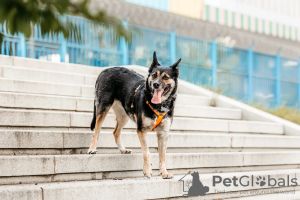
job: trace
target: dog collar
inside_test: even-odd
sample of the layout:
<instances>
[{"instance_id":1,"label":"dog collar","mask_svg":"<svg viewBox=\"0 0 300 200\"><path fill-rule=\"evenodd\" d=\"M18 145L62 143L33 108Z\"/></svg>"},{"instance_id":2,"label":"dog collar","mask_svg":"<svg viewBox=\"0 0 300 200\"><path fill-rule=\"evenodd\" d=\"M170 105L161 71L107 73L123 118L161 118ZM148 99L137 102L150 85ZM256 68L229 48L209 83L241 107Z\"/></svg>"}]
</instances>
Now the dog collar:
<instances>
[{"instance_id":1,"label":"dog collar","mask_svg":"<svg viewBox=\"0 0 300 200\"><path fill-rule=\"evenodd\" d=\"M165 114L167 114L167 112L161 113L156 111L151 105L148 101L146 101L146 105L147 103L151 109L157 116L156 124L152 127L152 131L154 131L154 130L161 122Z\"/></svg>"}]
</instances>

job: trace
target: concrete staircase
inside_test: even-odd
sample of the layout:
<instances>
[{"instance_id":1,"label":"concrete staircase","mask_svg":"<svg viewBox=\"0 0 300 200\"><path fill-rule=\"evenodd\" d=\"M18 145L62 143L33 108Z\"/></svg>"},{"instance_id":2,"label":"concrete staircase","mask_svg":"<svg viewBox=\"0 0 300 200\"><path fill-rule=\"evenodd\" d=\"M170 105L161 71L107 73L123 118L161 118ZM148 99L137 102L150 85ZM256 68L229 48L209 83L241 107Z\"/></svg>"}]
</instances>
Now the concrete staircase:
<instances>
[{"instance_id":1,"label":"concrete staircase","mask_svg":"<svg viewBox=\"0 0 300 200\"><path fill-rule=\"evenodd\" d=\"M175 115L171 130L168 148L167 161L167 169L176 176L171 180L163 180L159 175L158 166L157 143L156 135L150 132L148 136L154 177L149 180L143 177L142 170L142 156L140 146L133 121L127 124L121 136L125 146L134 150L132 155L121 155L117 149L112 133L115 123L114 113L110 113L104 122L98 145L98 155L86 155L92 135L89 126L92 116L94 89L94 84L98 74L105 68L100 68L68 64L54 63L14 57L0 56L0 199L133 199L184 198L183 182L179 179L190 171L199 171L202 184L210 188L210 192L200 199L228 199L232 198L247 199L277 199L300 198L299 187L288 186L284 187L254 184L248 187L231 185L227 187L223 184L213 185L213 176L220 176L224 179L234 177L253 176L255 180L259 177L286 178L300 178L300 136L286 136L285 127L280 123L264 121L246 121L242 109L237 108L211 107L212 97L188 94L191 93L183 87L179 88L179 94L176 104ZM295 194L266 194L271 189L280 191L295 190ZM145 68L129 66L145 74ZM188 183L192 178L189 174L184 180Z\"/></svg>"}]
</instances>

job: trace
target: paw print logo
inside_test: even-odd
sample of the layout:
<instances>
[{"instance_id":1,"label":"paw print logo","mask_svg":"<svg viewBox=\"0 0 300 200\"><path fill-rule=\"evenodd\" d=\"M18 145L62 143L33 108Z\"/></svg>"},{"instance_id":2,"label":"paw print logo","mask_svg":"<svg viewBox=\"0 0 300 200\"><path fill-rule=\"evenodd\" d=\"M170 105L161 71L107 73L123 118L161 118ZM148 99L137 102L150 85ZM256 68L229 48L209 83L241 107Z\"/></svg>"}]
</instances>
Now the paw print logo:
<instances>
[{"instance_id":1,"label":"paw print logo","mask_svg":"<svg viewBox=\"0 0 300 200\"><path fill-rule=\"evenodd\" d=\"M258 178L257 176L257 180L256 184L262 187L263 186L266 184L265 179L265 177L263 177L259 176Z\"/></svg>"}]
</instances>

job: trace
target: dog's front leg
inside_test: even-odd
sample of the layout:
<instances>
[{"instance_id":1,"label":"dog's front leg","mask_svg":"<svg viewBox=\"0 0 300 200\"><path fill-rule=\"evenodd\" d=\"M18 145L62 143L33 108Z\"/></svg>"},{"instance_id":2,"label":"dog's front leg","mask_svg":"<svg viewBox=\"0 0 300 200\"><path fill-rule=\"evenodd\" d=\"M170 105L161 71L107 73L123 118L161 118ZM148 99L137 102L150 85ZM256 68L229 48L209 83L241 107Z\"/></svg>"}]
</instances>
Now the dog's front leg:
<instances>
[{"instance_id":1,"label":"dog's front leg","mask_svg":"<svg viewBox=\"0 0 300 200\"><path fill-rule=\"evenodd\" d=\"M152 171L150 157L150 153L146 138L147 134L147 132L138 130L137 132L141 145L141 146L143 153L143 158L144 162L143 167L143 172L146 177L150 178L152 175Z\"/></svg>"},{"instance_id":2,"label":"dog's front leg","mask_svg":"<svg viewBox=\"0 0 300 200\"><path fill-rule=\"evenodd\" d=\"M162 131L161 131L157 133L158 140L158 144L159 160L159 166L160 172L162 176L162 178L166 179L170 179L173 178L173 175L167 171L165 161L166 163L166 155L168 139L168 132Z\"/></svg>"}]
</instances>

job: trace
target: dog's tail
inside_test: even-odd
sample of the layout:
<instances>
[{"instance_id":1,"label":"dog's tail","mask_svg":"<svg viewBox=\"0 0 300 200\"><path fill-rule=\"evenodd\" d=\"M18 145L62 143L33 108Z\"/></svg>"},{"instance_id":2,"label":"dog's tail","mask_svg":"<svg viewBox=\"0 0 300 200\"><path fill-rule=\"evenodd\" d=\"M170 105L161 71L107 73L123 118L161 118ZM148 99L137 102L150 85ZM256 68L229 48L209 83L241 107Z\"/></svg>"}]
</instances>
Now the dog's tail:
<instances>
[{"instance_id":1,"label":"dog's tail","mask_svg":"<svg viewBox=\"0 0 300 200\"><path fill-rule=\"evenodd\" d=\"M90 127L92 131L94 130L96 121L96 107L94 102L94 112L92 121Z\"/></svg>"}]
</instances>

